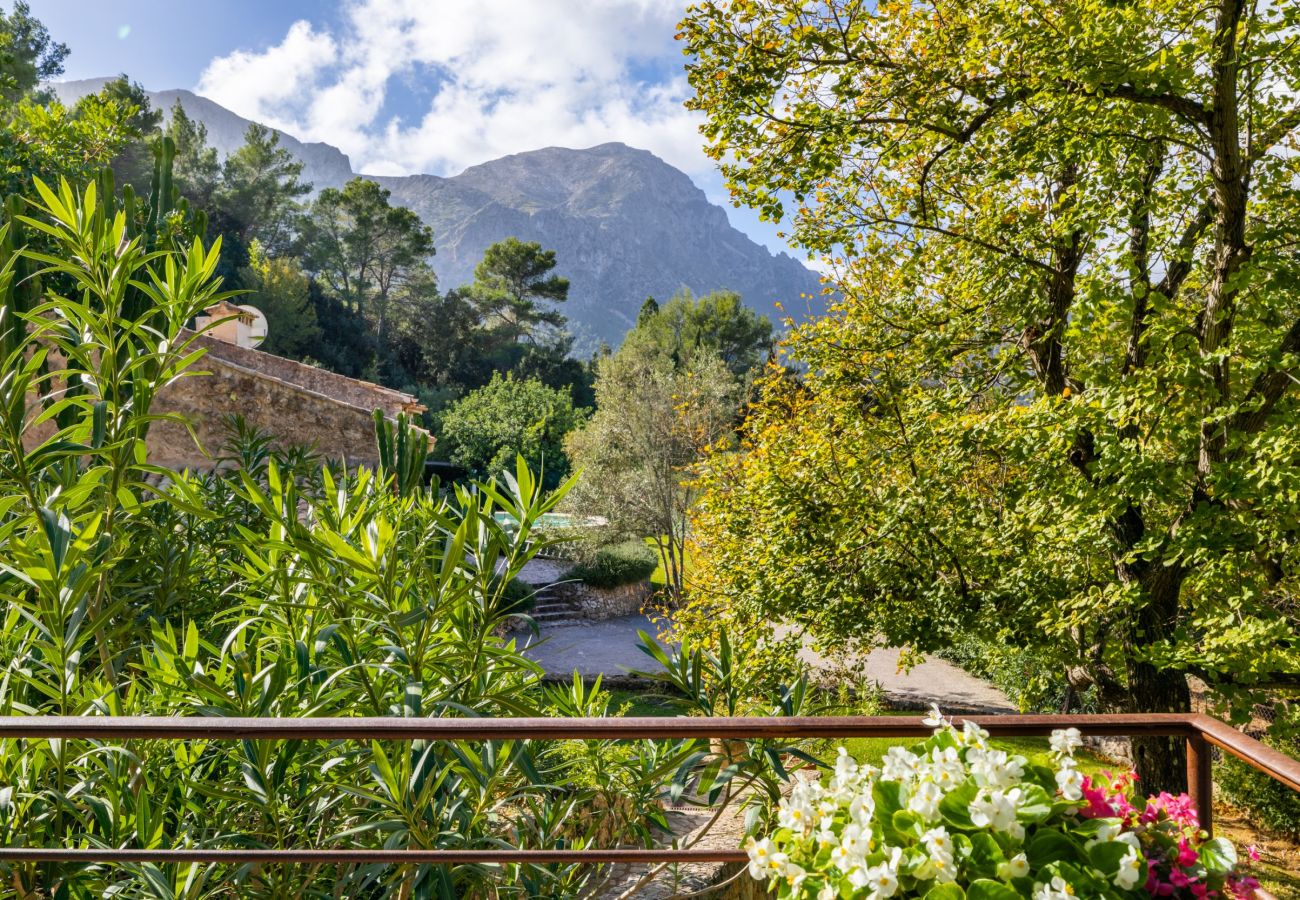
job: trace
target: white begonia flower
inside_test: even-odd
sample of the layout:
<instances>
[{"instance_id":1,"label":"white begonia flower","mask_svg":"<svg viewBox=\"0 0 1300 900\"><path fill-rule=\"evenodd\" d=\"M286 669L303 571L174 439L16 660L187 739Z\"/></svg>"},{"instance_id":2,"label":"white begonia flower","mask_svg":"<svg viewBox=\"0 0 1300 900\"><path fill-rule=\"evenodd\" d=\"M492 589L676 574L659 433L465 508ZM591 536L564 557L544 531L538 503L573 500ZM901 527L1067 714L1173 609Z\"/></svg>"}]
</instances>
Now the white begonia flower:
<instances>
[{"instance_id":1,"label":"white begonia flower","mask_svg":"<svg viewBox=\"0 0 1300 900\"><path fill-rule=\"evenodd\" d=\"M818 894L818 900L836 900L837 892L834 887L828 884L822 887Z\"/></svg>"},{"instance_id":2,"label":"white begonia flower","mask_svg":"<svg viewBox=\"0 0 1300 900\"><path fill-rule=\"evenodd\" d=\"M848 873L861 864L862 857L853 855L844 845L839 845L832 850L830 856L830 861L833 866L843 872Z\"/></svg>"},{"instance_id":3,"label":"white begonia flower","mask_svg":"<svg viewBox=\"0 0 1300 900\"><path fill-rule=\"evenodd\" d=\"M977 724L967 719L963 724L963 730L959 738L966 746L983 749L986 745L989 733Z\"/></svg>"},{"instance_id":4,"label":"white begonia flower","mask_svg":"<svg viewBox=\"0 0 1300 900\"><path fill-rule=\"evenodd\" d=\"M1077 728L1072 727L1065 729L1058 729L1053 731L1050 737L1050 743L1052 751L1061 756L1068 757L1072 756L1083 744L1081 733Z\"/></svg>"},{"instance_id":5,"label":"white begonia flower","mask_svg":"<svg viewBox=\"0 0 1300 900\"><path fill-rule=\"evenodd\" d=\"M1056 774L1055 779L1062 798L1070 802L1075 802L1081 800L1083 796L1082 789L1083 775L1075 767L1072 759L1068 758L1062 759L1062 767Z\"/></svg>"},{"instance_id":6,"label":"white begonia flower","mask_svg":"<svg viewBox=\"0 0 1300 900\"><path fill-rule=\"evenodd\" d=\"M918 759L914 754L904 748L896 746L889 749L882 760L882 766L881 779L888 781L906 781L913 777L917 769Z\"/></svg>"},{"instance_id":7,"label":"white begonia flower","mask_svg":"<svg viewBox=\"0 0 1300 900\"><path fill-rule=\"evenodd\" d=\"M938 703L931 702L929 714L923 718L922 723L927 727L941 729L947 725L947 721L942 714Z\"/></svg>"},{"instance_id":8,"label":"white begonia flower","mask_svg":"<svg viewBox=\"0 0 1300 900\"><path fill-rule=\"evenodd\" d=\"M939 805L943 798L943 791L933 781L927 781L917 784L908 801L908 809L928 821L932 821L938 818Z\"/></svg>"},{"instance_id":9,"label":"white begonia flower","mask_svg":"<svg viewBox=\"0 0 1300 900\"><path fill-rule=\"evenodd\" d=\"M953 852L953 844L950 836L945 827L938 826L923 833L920 838L921 843L932 856L942 855L951 857Z\"/></svg>"},{"instance_id":10,"label":"white begonia flower","mask_svg":"<svg viewBox=\"0 0 1300 900\"><path fill-rule=\"evenodd\" d=\"M990 750L988 751L971 751L967 758L971 773L978 785L985 788L1004 789L1012 788L1024 779L1024 757L1009 757L1005 751Z\"/></svg>"},{"instance_id":11,"label":"white begonia flower","mask_svg":"<svg viewBox=\"0 0 1300 900\"><path fill-rule=\"evenodd\" d=\"M1001 832L1010 832L1017 822L1017 811L1022 793L1018 787L1006 792L1000 790L982 791L970 805L969 810L972 823L978 828L989 828Z\"/></svg>"},{"instance_id":12,"label":"white begonia flower","mask_svg":"<svg viewBox=\"0 0 1300 900\"><path fill-rule=\"evenodd\" d=\"M869 828L874 814L874 796L867 790L853 798L849 805L848 810L854 824L862 828Z\"/></svg>"},{"instance_id":13,"label":"white begonia flower","mask_svg":"<svg viewBox=\"0 0 1300 900\"><path fill-rule=\"evenodd\" d=\"M805 834L813 827L815 818L812 808L804 803L796 802L782 803L778 815L778 824L783 828L787 828L801 835Z\"/></svg>"},{"instance_id":14,"label":"white begonia flower","mask_svg":"<svg viewBox=\"0 0 1300 900\"><path fill-rule=\"evenodd\" d=\"M1075 900L1076 894L1072 886L1059 876L1054 876L1050 884L1036 884L1033 895L1033 900Z\"/></svg>"},{"instance_id":15,"label":"white begonia flower","mask_svg":"<svg viewBox=\"0 0 1300 900\"><path fill-rule=\"evenodd\" d=\"M918 773L923 779L928 778L946 792L954 788L965 780L966 769L957 750L951 747L941 750L935 747L931 752L929 760L918 764Z\"/></svg>"},{"instance_id":16,"label":"white begonia flower","mask_svg":"<svg viewBox=\"0 0 1300 900\"><path fill-rule=\"evenodd\" d=\"M1133 890L1147 876L1147 867L1143 858L1136 848L1131 847L1121 860L1118 871L1113 879L1114 885L1122 890Z\"/></svg>"},{"instance_id":17,"label":"white begonia flower","mask_svg":"<svg viewBox=\"0 0 1300 900\"><path fill-rule=\"evenodd\" d=\"M1097 819L1098 829L1094 838L1086 842L1085 849L1090 849L1097 844L1112 841L1120 835L1123 824L1119 819Z\"/></svg>"},{"instance_id":18,"label":"white begonia flower","mask_svg":"<svg viewBox=\"0 0 1300 900\"><path fill-rule=\"evenodd\" d=\"M998 878L1005 880L1027 876L1030 870L1028 861L1025 853L1020 853L1000 864L998 868Z\"/></svg>"},{"instance_id":19,"label":"white begonia flower","mask_svg":"<svg viewBox=\"0 0 1300 900\"><path fill-rule=\"evenodd\" d=\"M864 872L864 884L861 886L869 888L873 891L872 898L885 898L892 897L898 890L899 885L897 870L888 863L884 863L868 868Z\"/></svg>"},{"instance_id":20,"label":"white begonia flower","mask_svg":"<svg viewBox=\"0 0 1300 900\"><path fill-rule=\"evenodd\" d=\"M806 870L794 863L789 863L782 874L795 896L798 896L800 887L807 876Z\"/></svg>"},{"instance_id":21,"label":"white begonia flower","mask_svg":"<svg viewBox=\"0 0 1300 900\"><path fill-rule=\"evenodd\" d=\"M1127 844L1135 851L1140 851L1141 847L1140 840L1136 834L1132 832L1125 832L1116 835L1115 840Z\"/></svg>"},{"instance_id":22,"label":"white begonia flower","mask_svg":"<svg viewBox=\"0 0 1300 900\"><path fill-rule=\"evenodd\" d=\"M861 859L874 848L871 832L855 824L849 824L844 829L840 843L849 855Z\"/></svg>"},{"instance_id":23,"label":"white begonia flower","mask_svg":"<svg viewBox=\"0 0 1300 900\"><path fill-rule=\"evenodd\" d=\"M749 867L749 873L754 879L765 880L772 874L772 863L773 857L782 854L778 854L772 841L768 837L758 841L751 837L747 843L747 852L750 860Z\"/></svg>"}]
</instances>

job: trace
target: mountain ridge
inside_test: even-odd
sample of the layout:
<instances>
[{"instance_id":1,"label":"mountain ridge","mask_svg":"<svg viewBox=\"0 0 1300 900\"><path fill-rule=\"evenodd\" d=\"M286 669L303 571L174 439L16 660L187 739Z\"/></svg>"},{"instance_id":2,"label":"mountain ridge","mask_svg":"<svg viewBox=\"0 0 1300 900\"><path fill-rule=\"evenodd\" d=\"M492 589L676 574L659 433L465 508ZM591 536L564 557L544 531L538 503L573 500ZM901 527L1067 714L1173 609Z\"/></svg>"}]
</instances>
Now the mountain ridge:
<instances>
[{"instance_id":1,"label":"mountain ridge","mask_svg":"<svg viewBox=\"0 0 1300 900\"><path fill-rule=\"evenodd\" d=\"M303 178L319 189L340 186L359 174L390 190L393 202L411 208L433 229L437 252L430 261L444 289L467 283L488 245L509 236L536 241L557 252L557 273L571 279L570 295L564 311L584 352L603 342L616 346L632 326L647 295L663 301L685 288L698 295L715 290L735 290L750 307L779 322L786 310L821 310L819 276L787 253L773 253L731 225L724 209L712 203L690 177L648 151L613 142L582 149L548 147L508 155L471 166L456 175L378 176L355 172L347 155L328 143L304 141L275 128L284 147L304 163ZM249 120L189 90L147 91L151 103L168 115L178 99L189 116L207 125L210 143L224 157L241 145ZM50 84L64 104L99 90L110 78Z\"/></svg>"}]
</instances>

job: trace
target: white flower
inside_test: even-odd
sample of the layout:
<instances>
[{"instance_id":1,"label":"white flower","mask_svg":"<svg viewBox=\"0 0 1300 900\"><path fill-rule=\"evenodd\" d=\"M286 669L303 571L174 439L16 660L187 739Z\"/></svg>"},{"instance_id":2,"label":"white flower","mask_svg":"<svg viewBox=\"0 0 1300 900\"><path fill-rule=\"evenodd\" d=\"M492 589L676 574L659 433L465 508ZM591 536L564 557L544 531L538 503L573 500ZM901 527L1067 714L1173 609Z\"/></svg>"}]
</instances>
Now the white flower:
<instances>
[{"instance_id":1,"label":"white flower","mask_svg":"<svg viewBox=\"0 0 1300 900\"><path fill-rule=\"evenodd\" d=\"M841 840L841 846L850 856L860 859L872 850L873 844L870 832L855 824L849 824L844 830Z\"/></svg>"},{"instance_id":2,"label":"white flower","mask_svg":"<svg viewBox=\"0 0 1300 900\"><path fill-rule=\"evenodd\" d=\"M998 878L1005 880L1016 878L1023 877L1029 874L1029 865L1025 853L1020 853L1007 861L1000 864L998 870Z\"/></svg>"},{"instance_id":3,"label":"white flower","mask_svg":"<svg viewBox=\"0 0 1300 900\"><path fill-rule=\"evenodd\" d=\"M843 845L839 845L832 850L830 856L830 861L833 866L843 872L848 873L861 864L862 858L853 854Z\"/></svg>"},{"instance_id":4,"label":"white flower","mask_svg":"<svg viewBox=\"0 0 1300 900\"><path fill-rule=\"evenodd\" d=\"M989 736L988 732L972 721L966 720L963 724L963 731L959 738L966 746L983 749Z\"/></svg>"},{"instance_id":5,"label":"white flower","mask_svg":"<svg viewBox=\"0 0 1300 900\"><path fill-rule=\"evenodd\" d=\"M764 880L774 873L774 862L777 857L784 857L784 855L777 852L773 843L768 837L758 841L751 837L747 843L747 852L750 860L749 867L749 873L754 879Z\"/></svg>"},{"instance_id":6,"label":"white flower","mask_svg":"<svg viewBox=\"0 0 1300 900\"><path fill-rule=\"evenodd\" d=\"M932 702L930 705L930 713L921 721L924 725L931 728L940 729L944 727L948 724L946 719L942 715L939 705Z\"/></svg>"},{"instance_id":7,"label":"white flower","mask_svg":"<svg viewBox=\"0 0 1300 900\"><path fill-rule=\"evenodd\" d=\"M1033 900L1073 900L1076 896L1073 887L1066 882L1059 876L1055 876L1049 885L1035 884Z\"/></svg>"},{"instance_id":8,"label":"white flower","mask_svg":"<svg viewBox=\"0 0 1300 900\"><path fill-rule=\"evenodd\" d=\"M806 833L814 825L814 818L812 809L804 803L792 802L788 804L783 803L778 813L778 823L781 827L786 828L800 834Z\"/></svg>"},{"instance_id":9,"label":"white flower","mask_svg":"<svg viewBox=\"0 0 1300 900\"><path fill-rule=\"evenodd\" d=\"M1059 729L1053 731L1050 737L1050 744L1053 752L1064 757L1070 757L1083 743L1080 731L1074 727Z\"/></svg>"},{"instance_id":10,"label":"white flower","mask_svg":"<svg viewBox=\"0 0 1300 900\"><path fill-rule=\"evenodd\" d=\"M884 898L892 897L898 889L897 871L887 863L883 863L866 869L863 874L864 884L860 887L868 887L874 891L873 897Z\"/></svg>"},{"instance_id":11,"label":"white flower","mask_svg":"<svg viewBox=\"0 0 1300 900\"><path fill-rule=\"evenodd\" d=\"M818 900L836 900L837 892L833 886L829 885L824 885L818 893Z\"/></svg>"},{"instance_id":12,"label":"white flower","mask_svg":"<svg viewBox=\"0 0 1300 900\"><path fill-rule=\"evenodd\" d=\"M983 751L971 750L967 758L971 773L978 785L985 788L1008 789L1023 781L1025 759L1019 756L1009 757L1005 751L995 750Z\"/></svg>"},{"instance_id":13,"label":"white flower","mask_svg":"<svg viewBox=\"0 0 1300 900\"><path fill-rule=\"evenodd\" d=\"M1021 798L1021 789L1015 788L1008 792L999 791L982 791L970 805L969 810L972 823L978 828L991 828L996 831L1009 832L1016 823L1017 806Z\"/></svg>"},{"instance_id":14,"label":"white flower","mask_svg":"<svg viewBox=\"0 0 1300 900\"><path fill-rule=\"evenodd\" d=\"M1122 890L1133 890L1136 886L1147 874L1147 868L1141 855L1135 847L1131 846L1125 856L1121 859L1119 869L1113 880L1115 885Z\"/></svg>"},{"instance_id":15,"label":"white flower","mask_svg":"<svg viewBox=\"0 0 1300 900\"><path fill-rule=\"evenodd\" d=\"M951 747L941 750L937 748L933 749L928 760L922 758L917 767L917 775L919 779L932 781L945 792L953 789L966 778L966 769L956 749Z\"/></svg>"},{"instance_id":16,"label":"white flower","mask_svg":"<svg viewBox=\"0 0 1300 900\"><path fill-rule=\"evenodd\" d=\"M1083 796L1082 789L1083 776L1074 766L1073 760L1068 757L1062 760L1062 767L1056 774L1055 778L1060 793L1064 799L1070 802L1075 802L1081 800Z\"/></svg>"},{"instance_id":17,"label":"white flower","mask_svg":"<svg viewBox=\"0 0 1300 900\"><path fill-rule=\"evenodd\" d=\"M953 845L950 837L944 826L938 826L923 833L920 839L922 844L931 856L945 856L951 858L953 851Z\"/></svg>"},{"instance_id":18,"label":"white flower","mask_svg":"<svg viewBox=\"0 0 1300 900\"><path fill-rule=\"evenodd\" d=\"M939 786L931 781L926 781L917 785L908 802L908 809L926 820L933 820L938 818L939 804L943 797L943 793Z\"/></svg>"},{"instance_id":19,"label":"white flower","mask_svg":"<svg viewBox=\"0 0 1300 900\"><path fill-rule=\"evenodd\" d=\"M867 790L853 798L849 805L849 813L853 823L864 829L869 828L874 814L874 796Z\"/></svg>"},{"instance_id":20,"label":"white flower","mask_svg":"<svg viewBox=\"0 0 1300 900\"><path fill-rule=\"evenodd\" d=\"M1096 833L1096 837L1086 842L1085 849L1090 849L1097 844L1111 841L1117 838L1121 831L1123 823L1117 819L1096 819L1098 829Z\"/></svg>"},{"instance_id":21,"label":"white flower","mask_svg":"<svg viewBox=\"0 0 1300 900\"><path fill-rule=\"evenodd\" d=\"M785 868L783 875L792 892L795 896L799 896L799 889L808 873L801 867L790 862Z\"/></svg>"},{"instance_id":22,"label":"white flower","mask_svg":"<svg viewBox=\"0 0 1300 900\"><path fill-rule=\"evenodd\" d=\"M916 771L918 759L914 754L902 747L895 746L889 749L882 760L882 766L881 779L888 781L905 781L913 777Z\"/></svg>"}]
</instances>

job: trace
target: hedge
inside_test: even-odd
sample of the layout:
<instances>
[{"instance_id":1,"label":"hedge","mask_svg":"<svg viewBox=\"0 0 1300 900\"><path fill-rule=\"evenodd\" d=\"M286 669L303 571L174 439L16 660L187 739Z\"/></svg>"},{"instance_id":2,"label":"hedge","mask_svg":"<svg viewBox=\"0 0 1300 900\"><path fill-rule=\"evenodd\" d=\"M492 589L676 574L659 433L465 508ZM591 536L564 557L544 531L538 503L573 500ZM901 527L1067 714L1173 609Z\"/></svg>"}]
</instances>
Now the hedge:
<instances>
[{"instance_id":1,"label":"hedge","mask_svg":"<svg viewBox=\"0 0 1300 900\"><path fill-rule=\"evenodd\" d=\"M655 552L643 542L632 540L600 547L585 560L577 564L569 573L569 577L580 580L593 587L602 588L612 588L644 581L650 578L659 563Z\"/></svg>"}]
</instances>

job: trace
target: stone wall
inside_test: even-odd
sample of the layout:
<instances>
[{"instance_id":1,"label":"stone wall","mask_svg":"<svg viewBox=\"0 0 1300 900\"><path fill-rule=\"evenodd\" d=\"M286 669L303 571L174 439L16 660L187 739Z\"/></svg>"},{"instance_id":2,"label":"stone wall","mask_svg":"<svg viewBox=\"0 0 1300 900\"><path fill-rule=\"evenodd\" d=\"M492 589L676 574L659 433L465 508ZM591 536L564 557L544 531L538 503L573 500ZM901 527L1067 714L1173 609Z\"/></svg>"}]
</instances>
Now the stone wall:
<instances>
[{"instance_id":1,"label":"stone wall","mask_svg":"<svg viewBox=\"0 0 1300 900\"><path fill-rule=\"evenodd\" d=\"M611 588L597 588L581 582L572 582L557 584L554 589L555 593L572 606L576 618L599 620L628 616L640 613L653 596L653 589L648 581Z\"/></svg>"},{"instance_id":2,"label":"stone wall","mask_svg":"<svg viewBox=\"0 0 1300 900\"><path fill-rule=\"evenodd\" d=\"M424 409L412 396L256 350L247 349L200 335L194 343L208 351L190 370L207 373L184 377L159 392L151 412L180 414L190 427L169 420L152 424L147 441L150 463L174 469L209 469L224 440L223 418L237 412L250 424L271 434L283 445L311 445L324 457L354 465L374 465L378 459L372 411L379 408L390 420L401 412L415 413ZM44 423L24 436L30 446L46 439L53 430L53 423Z\"/></svg>"},{"instance_id":3,"label":"stone wall","mask_svg":"<svg viewBox=\"0 0 1300 900\"><path fill-rule=\"evenodd\" d=\"M205 348L208 354L197 364L198 369L211 370L220 362L251 371L341 403L366 410L382 409L387 417L394 419L399 412L421 412L424 408L412 395L334 373L324 369L257 350L245 348L204 335L194 335L187 331L184 336L194 338L195 346Z\"/></svg>"}]
</instances>

